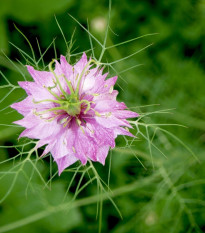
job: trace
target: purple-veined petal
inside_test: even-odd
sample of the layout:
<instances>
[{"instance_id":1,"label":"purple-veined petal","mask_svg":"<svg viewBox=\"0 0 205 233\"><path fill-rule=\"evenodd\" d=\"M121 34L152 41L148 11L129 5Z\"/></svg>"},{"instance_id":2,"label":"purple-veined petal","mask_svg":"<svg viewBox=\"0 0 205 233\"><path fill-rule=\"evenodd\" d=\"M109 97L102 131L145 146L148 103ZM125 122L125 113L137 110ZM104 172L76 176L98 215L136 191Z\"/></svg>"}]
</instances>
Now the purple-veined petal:
<instances>
[{"instance_id":1,"label":"purple-veined petal","mask_svg":"<svg viewBox=\"0 0 205 233\"><path fill-rule=\"evenodd\" d=\"M124 135L134 137L130 132L123 127L132 127L126 119L139 117L137 113L128 110L125 104L116 100L119 91L113 89L117 79L117 76L107 79L108 73L103 74L103 69L89 62L84 52L81 58L73 67L69 64L64 56L60 56L60 63L55 61L54 73L50 71L40 71L36 70L31 66L26 66L34 81L35 82L19 82L19 85L25 90L28 95L26 99L18 103L13 104L10 106L22 114L24 118L13 123L26 127L19 137L27 137L39 140L35 148L45 146L42 156L50 152L58 166L59 175L67 167L79 160L84 166L88 160L97 161L104 164L110 148L115 148L115 138L119 135ZM81 106L74 114L69 111L69 107ZM74 97L71 92L71 88L75 92L79 83L79 90Z\"/></svg>"}]
</instances>

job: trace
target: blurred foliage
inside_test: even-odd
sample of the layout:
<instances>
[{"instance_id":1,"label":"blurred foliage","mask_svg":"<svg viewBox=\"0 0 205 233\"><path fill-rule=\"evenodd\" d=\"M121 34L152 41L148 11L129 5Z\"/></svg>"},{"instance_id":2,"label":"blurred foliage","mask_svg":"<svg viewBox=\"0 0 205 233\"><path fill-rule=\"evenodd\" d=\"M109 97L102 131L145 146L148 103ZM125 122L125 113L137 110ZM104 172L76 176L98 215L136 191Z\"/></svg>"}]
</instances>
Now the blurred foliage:
<instances>
[{"instance_id":1,"label":"blurred foliage","mask_svg":"<svg viewBox=\"0 0 205 233\"><path fill-rule=\"evenodd\" d=\"M39 184L36 174L32 178L32 183L29 182L24 175L19 176L11 195L7 199L2 206L2 210L0 214L0 218L2 223L6 223L9 218L9 221L15 221L16 219L20 219L26 216L34 214L37 212L42 212L43 219L39 218L40 216L35 216L39 219L39 221L16 230L15 232L36 232L40 231L45 232L59 232L64 231L70 229L74 226L77 226L81 221L81 216L78 210L74 209L70 215L69 213L69 221L67 216L64 211L58 211L57 213L50 211L51 207L57 205L61 202L64 197L64 190L65 188L63 182L52 182L52 193L48 190L43 189ZM4 179L0 186L1 190L1 193L5 193L9 188L12 179L14 179L14 175L11 174ZM24 172L28 174L27 175L29 178L32 167L27 164L24 168ZM43 210L48 210L48 213L51 212L47 217ZM70 199L68 195L64 201L68 201ZM15 209L15 215L13 214ZM42 167L40 170L42 171Z\"/></svg>"},{"instance_id":2,"label":"blurred foliage","mask_svg":"<svg viewBox=\"0 0 205 233\"><path fill-rule=\"evenodd\" d=\"M152 46L135 55L112 65L119 77L118 81L119 99L125 102L130 107L141 113L156 112L142 119L148 124L157 123L175 123L184 124L188 129L175 126L163 127L174 135L149 127L149 135L146 134L146 127L142 128L143 134L140 134L137 142L125 141L121 136L117 140L117 148L111 152L107 159L105 167L96 164L96 168L104 180L108 180L110 158L112 158L110 177L110 187L113 191L113 197L123 215L122 220L110 201L105 201L103 206L102 223L102 232L125 233L139 232L143 233L176 232L204 232L205 228L204 198L205 190L204 158L205 128L205 84L204 80L205 66L205 0L169 0L165 1L155 0L126 0L120 1L112 0L111 20L107 46L111 46L146 34L159 33L155 35L147 36L120 46L113 47L106 51L102 61L110 63L134 53L148 45L154 42ZM54 39L57 55L66 54L66 45L54 17L55 14L68 42L75 28L73 53L79 52L90 49L90 43L88 35L78 24L69 17L67 13L71 13L86 29L88 18L90 32L102 42L107 20L108 0L84 1L65 0L51 1L0 0L0 62L1 70L7 79L14 85L28 75L18 62L27 63L19 52L15 45L32 56L30 49L25 39L15 28L14 23L28 37L35 51L37 59L40 57L37 38L43 53ZM4 232L3 226L45 211L46 216L13 229L8 232L97 232L99 223L96 219L96 212L95 197L92 204L83 204L69 211L64 210L54 214L49 212L49 206L58 206L72 177L67 171L59 177L53 179L51 191L45 188L35 171L32 180L26 179L32 169L25 165L24 171L19 176L10 194L0 206L0 232ZM12 103L25 97L25 92L9 85L8 89L0 89L0 124L0 141L1 151L0 162L13 157L20 152L13 147L5 148L17 143L18 135L22 128L9 126L14 120L22 118L19 114L7 107ZM13 178L12 174L0 177L0 199L11 186ZM97 193L95 181L79 195L79 199L91 196ZM38 165L44 179L49 180L49 160L45 158L45 164ZM153 143L169 158L165 159L161 152L153 146L152 159L150 155L149 145L142 135L153 138ZM45 64L49 63L55 56L53 43L44 56ZM69 201L81 176L77 175L67 197ZM200 163L193 159L184 144L190 147L195 153L199 159ZM0 164L0 172L9 170L14 164ZM99 45L93 40L94 51L97 59L100 53ZM158 114L160 110L175 108L170 114ZM137 155L146 168L146 170L133 155ZM1 85L8 85L2 76L0 80ZM109 70L112 75L117 74L110 66ZM158 106L137 107L137 106L159 104ZM89 180L89 176L85 175L83 183ZM139 64L144 64L130 70L126 70ZM38 68L44 68L41 60ZM182 141L178 141L172 135L179 137ZM20 140L21 145L25 140ZM77 60L73 57L72 62ZM7 55L13 63L8 60Z\"/></svg>"}]
</instances>

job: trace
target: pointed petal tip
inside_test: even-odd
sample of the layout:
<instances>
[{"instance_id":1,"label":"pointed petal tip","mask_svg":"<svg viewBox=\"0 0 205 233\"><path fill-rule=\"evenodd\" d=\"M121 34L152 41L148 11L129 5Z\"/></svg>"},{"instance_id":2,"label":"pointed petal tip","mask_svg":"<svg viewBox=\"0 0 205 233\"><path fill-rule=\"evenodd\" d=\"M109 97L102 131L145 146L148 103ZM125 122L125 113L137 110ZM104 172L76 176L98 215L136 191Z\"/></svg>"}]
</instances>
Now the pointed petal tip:
<instances>
[{"instance_id":1,"label":"pointed petal tip","mask_svg":"<svg viewBox=\"0 0 205 233\"><path fill-rule=\"evenodd\" d=\"M105 158L104 160L100 159L102 160L99 159L98 162L100 162L104 167L105 165Z\"/></svg>"},{"instance_id":2,"label":"pointed petal tip","mask_svg":"<svg viewBox=\"0 0 205 233\"><path fill-rule=\"evenodd\" d=\"M35 74L35 70L34 67L30 66L31 65L26 65L27 69L27 70L32 77L34 78Z\"/></svg>"},{"instance_id":3,"label":"pointed petal tip","mask_svg":"<svg viewBox=\"0 0 205 233\"><path fill-rule=\"evenodd\" d=\"M114 76L113 79L117 81L118 77L119 76Z\"/></svg>"},{"instance_id":4,"label":"pointed petal tip","mask_svg":"<svg viewBox=\"0 0 205 233\"><path fill-rule=\"evenodd\" d=\"M85 166L87 162L87 160L83 158L79 160L81 161L81 163Z\"/></svg>"},{"instance_id":5,"label":"pointed petal tip","mask_svg":"<svg viewBox=\"0 0 205 233\"><path fill-rule=\"evenodd\" d=\"M80 63L78 64L81 64L86 65L84 64L88 62L86 53L84 52L83 52L82 56L78 62Z\"/></svg>"},{"instance_id":6,"label":"pointed petal tip","mask_svg":"<svg viewBox=\"0 0 205 233\"><path fill-rule=\"evenodd\" d=\"M82 57L85 58L87 58L87 56L85 52L84 51Z\"/></svg>"},{"instance_id":7,"label":"pointed petal tip","mask_svg":"<svg viewBox=\"0 0 205 233\"><path fill-rule=\"evenodd\" d=\"M18 121L14 121L13 123L18 125L22 125L19 123L21 120L16 120Z\"/></svg>"},{"instance_id":8,"label":"pointed petal tip","mask_svg":"<svg viewBox=\"0 0 205 233\"><path fill-rule=\"evenodd\" d=\"M28 72L30 70L34 70L34 67L29 65L26 65Z\"/></svg>"},{"instance_id":9,"label":"pointed petal tip","mask_svg":"<svg viewBox=\"0 0 205 233\"><path fill-rule=\"evenodd\" d=\"M65 56L64 55L60 55L60 62L62 66L62 63L68 63L68 62Z\"/></svg>"},{"instance_id":10,"label":"pointed petal tip","mask_svg":"<svg viewBox=\"0 0 205 233\"><path fill-rule=\"evenodd\" d=\"M137 113L132 111L128 111L128 115L129 114L126 118L135 118L141 116Z\"/></svg>"},{"instance_id":11,"label":"pointed petal tip","mask_svg":"<svg viewBox=\"0 0 205 233\"><path fill-rule=\"evenodd\" d=\"M16 109L16 104L18 103L14 103L10 105L11 108Z\"/></svg>"},{"instance_id":12,"label":"pointed petal tip","mask_svg":"<svg viewBox=\"0 0 205 233\"><path fill-rule=\"evenodd\" d=\"M63 169L59 170L58 171L58 175L59 177L62 173L64 169L62 170Z\"/></svg>"},{"instance_id":13,"label":"pointed petal tip","mask_svg":"<svg viewBox=\"0 0 205 233\"><path fill-rule=\"evenodd\" d=\"M26 132L25 131L27 130L25 130L19 135L18 140L20 140L20 138L25 137L27 136L25 136Z\"/></svg>"}]
</instances>

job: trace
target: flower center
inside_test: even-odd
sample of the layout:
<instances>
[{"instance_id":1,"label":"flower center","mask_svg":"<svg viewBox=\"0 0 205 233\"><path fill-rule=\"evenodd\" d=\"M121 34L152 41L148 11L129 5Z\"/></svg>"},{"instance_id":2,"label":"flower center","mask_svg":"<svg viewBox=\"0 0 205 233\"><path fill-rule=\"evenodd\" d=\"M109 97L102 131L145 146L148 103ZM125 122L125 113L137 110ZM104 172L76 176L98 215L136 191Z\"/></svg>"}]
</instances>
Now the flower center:
<instances>
[{"instance_id":1,"label":"flower center","mask_svg":"<svg viewBox=\"0 0 205 233\"><path fill-rule=\"evenodd\" d=\"M61 101L60 105L61 109L68 113L71 116L75 116L80 114L81 110L81 104L82 102L78 100L79 99L75 96L72 96L72 94L68 100L65 100Z\"/></svg>"},{"instance_id":2,"label":"flower center","mask_svg":"<svg viewBox=\"0 0 205 233\"><path fill-rule=\"evenodd\" d=\"M54 75L55 79L54 83L54 87L48 87L44 86L50 94L54 96L57 99L47 99L39 101L32 100L36 104L46 102L50 102L55 103L60 105L43 111L37 112L35 112L36 115L40 115L43 119L43 115L49 113L47 112L52 112L56 115L54 117L47 119L47 120L51 121L55 119L56 119L56 117L62 114L62 110L72 117L75 117L80 114L81 110L81 106L83 103L83 113L85 114L91 109L95 112L96 115L100 115L99 113L92 109L90 105L91 105L92 100L91 102L87 100L79 100L79 94L80 84L84 74L91 63L98 65L98 64L99 63L94 60L90 60L85 66L79 76L77 84L75 91L70 81L64 76L66 75L62 75L63 78L66 83L70 93L67 93L62 86L58 76L57 76L52 67L52 65L55 61L53 60L49 65L49 71ZM57 86L58 86L62 94L63 98L62 98L55 93L52 89L56 87Z\"/></svg>"}]
</instances>

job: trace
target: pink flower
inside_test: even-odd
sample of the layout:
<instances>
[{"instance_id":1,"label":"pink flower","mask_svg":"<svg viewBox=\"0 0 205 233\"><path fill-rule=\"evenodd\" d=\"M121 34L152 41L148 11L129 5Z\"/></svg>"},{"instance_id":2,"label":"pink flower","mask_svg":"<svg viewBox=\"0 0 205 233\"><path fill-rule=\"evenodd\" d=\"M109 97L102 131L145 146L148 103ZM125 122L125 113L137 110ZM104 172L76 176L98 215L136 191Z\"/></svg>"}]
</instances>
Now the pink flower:
<instances>
[{"instance_id":1,"label":"pink flower","mask_svg":"<svg viewBox=\"0 0 205 233\"><path fill-rule=\"evenodd\" d=\"M107 78L107 73L104 75L98 65L93 69L91 64L96 62L90 59L88 62L85 52L81 59L72 67L62 55L59 62L55 60L55 70L51 69L54 61L49 64L49 72L45 71L37 71L31 66L27 66L28 71L34 80L34 82L23 81L18 83L26 92L28 96L23 101L10 105L25 117L15 123L27 128L21 133L20 137L26 137L39 140L36 148L47 145L42 155L52 152L51 153L58 166L59 174L67 167L79 160L85 165L88 160L97 161L104 164L110 147L114 149L116 135L123 135L134 136L123 127L131 127L125 118L133 118L139 115L133 111L126 110L126 105L122 102L118 102L116 98L118 91L112 89L118 77Z\"/></svg>"}]
</instances>

